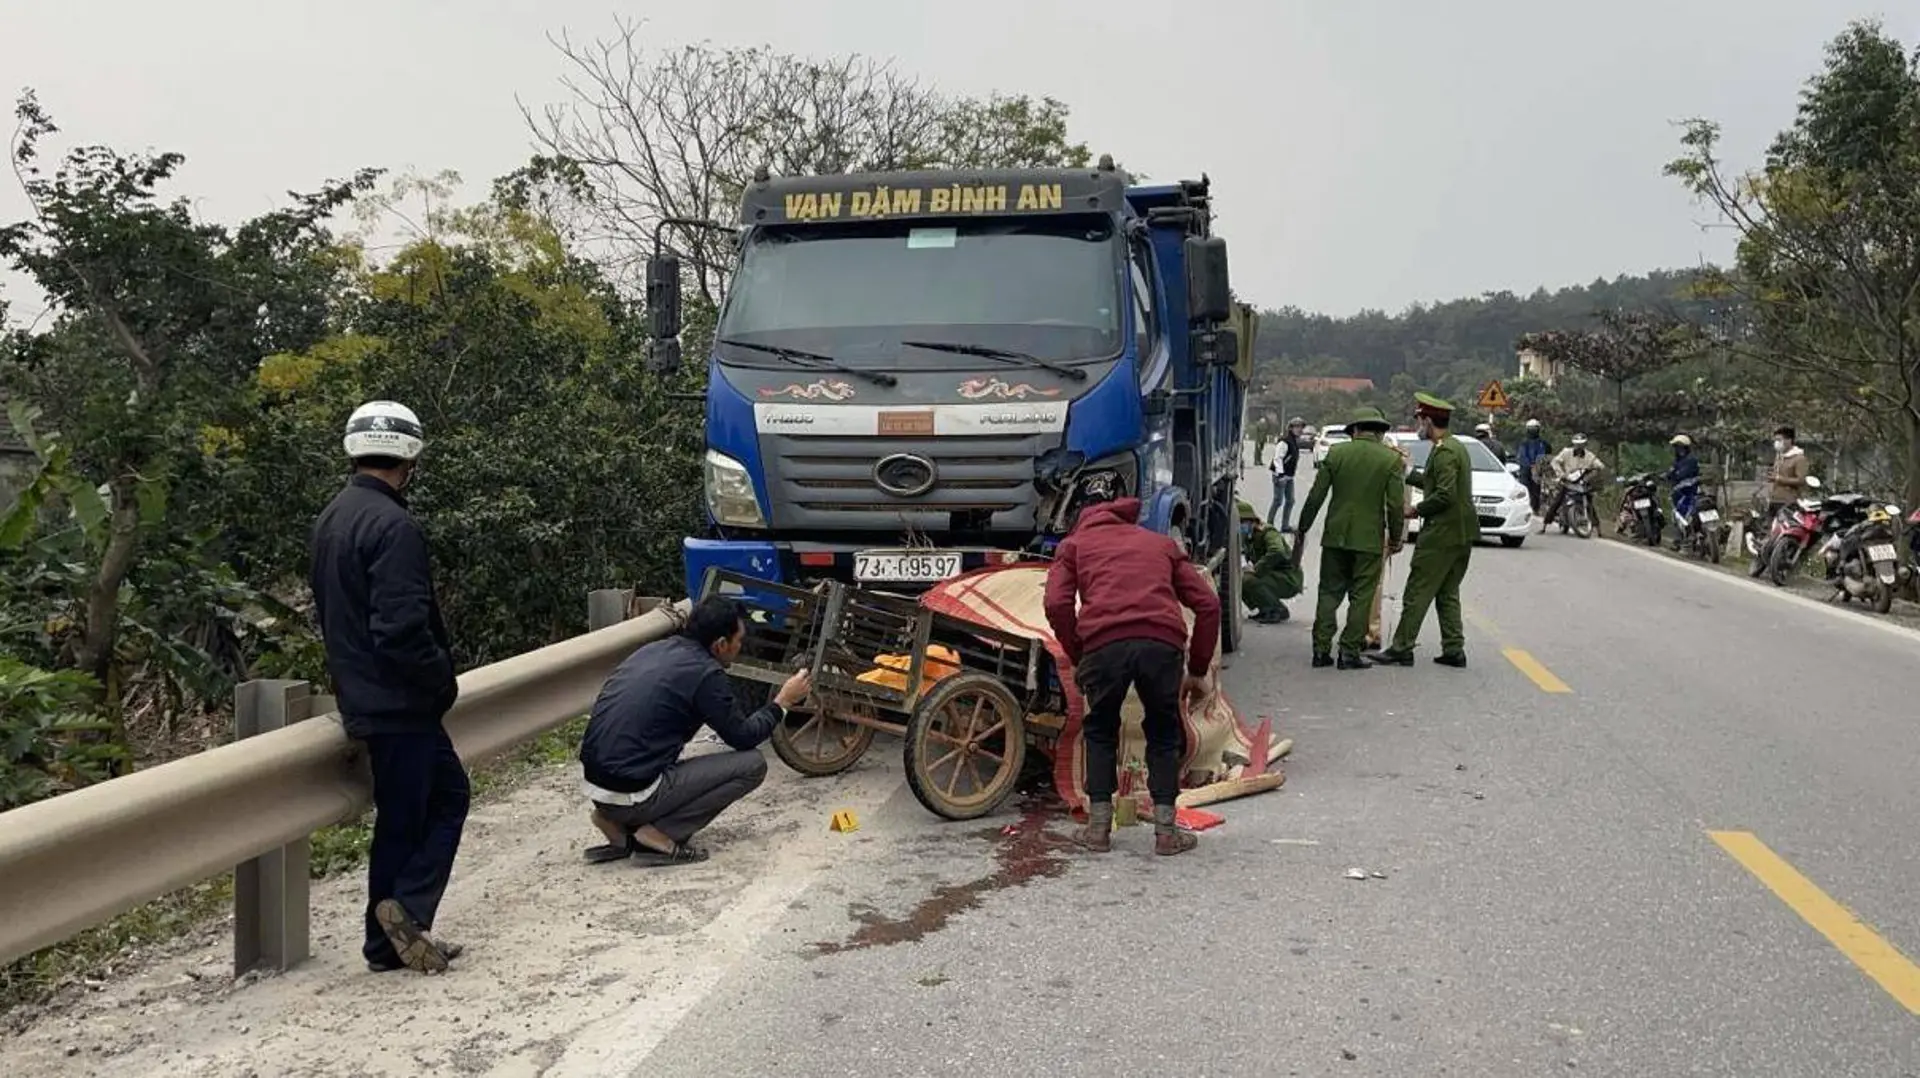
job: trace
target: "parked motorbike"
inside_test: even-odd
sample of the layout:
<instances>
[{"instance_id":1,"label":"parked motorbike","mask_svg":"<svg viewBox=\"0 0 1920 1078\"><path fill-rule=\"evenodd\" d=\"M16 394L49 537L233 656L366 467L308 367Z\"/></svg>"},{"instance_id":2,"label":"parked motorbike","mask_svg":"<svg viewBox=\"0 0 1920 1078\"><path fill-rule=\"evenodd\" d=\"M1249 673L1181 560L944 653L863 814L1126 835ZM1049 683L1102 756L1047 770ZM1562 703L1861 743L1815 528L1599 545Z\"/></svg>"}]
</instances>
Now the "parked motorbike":
<instances>
[{"instance_id":1,"label":"parked motorbike","mask_svg":"<svg viewBox=\"0 0 1920 1078\"><path fill-rule=\"evenodd\" d=\"M1873 500L1863 493L1838 493L1824 496L1816 501L1810 498L1796 502L1786 527L1770 544L1765 573L1770 582L1782 587L1808 554L1827 538L1844 531L1865 519Z\"/></svg>"},{"instance_id":2,"label":"parked motorbike","mask_svg":"<svg viewBox=\"0 0 1920 1078\"><path fill-rule=\"evenodd\" d=\"M1616 481L1625 488L1621 509L1616 523L1616 532L1624 538L1656 547L1665 524L1664 514L1655 497L1657 485L1661 477L1656 473L1648 472L1620 478Z\"/></svg>"},{"instance_id":3,"label":"parked motorbike","mask_svg":"<svg viewBox=\"0 0 1920 1078\"><path fill-rule=\"evenodd\" d=\"M1814 492L1784 506L1769 520L1765 515L1764 490L1756 493L1757 507L1749 512L1745 542L1750 558L1749 576L1758 578L1767 572L1775 540L1796 525L1803 514L1818 514L1821 503L1818 493L1823 485L1817 476L1808 476L1805 481L1807 489Z\"/></svg>"},{"instance_id":4,"label":"parked motorbike","mask_svg":"<svg viewBox=\"0 0 1920 1078\"><path fill-rule=\"evenodd\" d=\"M1899 561L1895 545L1895 521L1900 514L1899 506L1867 500L1862 509L1864 516L1826 538L1821 548L1828 580L1834 589L1834 597L1847 601L1858 599L1870 602L1876 613L1886 613L1891 607L1895 592L1907 570Z\"/></svg>"},{"instance_id":5,"label":"parked motorbike","mask_svg":"<svg viewBox=\"0 0 1920 1078\"><path fill-rule=\"evenodd\" d=\"M1771 532L1774 522L1768 511L1767 486L1763 483L1755 489L1743 519L1742 536L1744 549L1750 561L1759 561L1762 548Z\"/></svg>"},{"instance_id":6,"label":"parked motorbike","mask_svg":"<svg viewBox=\"0 0 1920 1078\"><path fill-rule=\"evenodd\" d=\"M1721 518L1715 494L1703 488L1696 492L1691 516L1682 516L1676 507L1676 525L1680 530L1680 547L1716 564L1721 562L1731 526Z\"/></svg>"},{"instance_id":7,"label":"parked motorbike","mask_svg":"<svg viewBox=\"0 0 1920 1078\"><path fill-rule=\"evenodd\" d=\"M1588 482L1589 469L1579 469L1561 480L1561 505L1558 521L1562 534L1572 533L1584 539L1593 537L1597 530L1597 517L1594 506L1592 485Z\"/></svg>"}]
</instances>

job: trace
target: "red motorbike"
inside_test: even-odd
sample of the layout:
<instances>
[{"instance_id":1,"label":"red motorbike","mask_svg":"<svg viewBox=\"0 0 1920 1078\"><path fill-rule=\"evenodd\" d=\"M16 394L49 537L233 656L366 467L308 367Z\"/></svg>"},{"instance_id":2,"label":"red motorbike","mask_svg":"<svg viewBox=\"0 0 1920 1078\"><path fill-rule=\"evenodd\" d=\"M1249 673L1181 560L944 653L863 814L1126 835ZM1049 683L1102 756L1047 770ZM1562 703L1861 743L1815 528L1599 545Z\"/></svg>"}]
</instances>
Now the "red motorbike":
<instances>
[{"instance_id":1,"label":"red motorbike","mask_svg":"<svg viewBox=\"0 0 1920 1078\"><path fill-rule=\"evenodd\" d=\"M1796 571L1806 555L1828 536L1841 533L1866 519L1874 501L1868 495L1849 492L1801 499L1782 512L1777 534L1763 547L1765 575L1776 586L1784 586L1788 578Z\"/></svg>"},{"instance_id":2,"label":"red motorbike","mask_svg":"<svg viewBox=\"0 0 1920 1078\"><path fill-rule=\"evenodd\" d=\"M1784 507L1773 519L1770 530L1750 564L1749 575L1756 578L1764 575L1776 586L1782 587L1823 533L1826 516L1818 497L1803 497Z\"/></svg>"}]
</instances>

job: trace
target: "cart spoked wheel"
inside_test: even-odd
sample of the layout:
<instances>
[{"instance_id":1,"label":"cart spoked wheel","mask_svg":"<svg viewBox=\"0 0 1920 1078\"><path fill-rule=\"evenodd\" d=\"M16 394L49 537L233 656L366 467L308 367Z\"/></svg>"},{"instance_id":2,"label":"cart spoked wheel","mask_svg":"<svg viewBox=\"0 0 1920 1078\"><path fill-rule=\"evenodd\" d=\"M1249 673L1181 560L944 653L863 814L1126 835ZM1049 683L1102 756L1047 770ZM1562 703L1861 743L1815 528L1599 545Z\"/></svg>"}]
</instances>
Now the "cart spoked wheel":
<instances>
[{"instance_id":1,"label":"cart spoked wheel","mask_svg":"<svg viewBox=\"0 0 1920 1078\"><path fill-rule=\"evenodd\" d=\"M949 820L973 819L995 811L1011 794L1017 785L1026 753L1025 719L1020 703L997 677L978 673L962 673L941 681L918 705L908 723L904 746L905 770L912 793L931 811Z\"/></svg>"},{"instance_id":2,"label":"cart spoked wheel","mask_svg":"<svg viewBox=\"0 0 1920 1078\"><path fill-rule=\"evenodd\" d=\"M776 725L770 739L776 755L793 770L809 776L827 776L844 771L860 759L871 745L875 734L874 728L853 722L826 709L810 712L796 711L789 713L785 721Z\"/></svg>"}]
</instances>

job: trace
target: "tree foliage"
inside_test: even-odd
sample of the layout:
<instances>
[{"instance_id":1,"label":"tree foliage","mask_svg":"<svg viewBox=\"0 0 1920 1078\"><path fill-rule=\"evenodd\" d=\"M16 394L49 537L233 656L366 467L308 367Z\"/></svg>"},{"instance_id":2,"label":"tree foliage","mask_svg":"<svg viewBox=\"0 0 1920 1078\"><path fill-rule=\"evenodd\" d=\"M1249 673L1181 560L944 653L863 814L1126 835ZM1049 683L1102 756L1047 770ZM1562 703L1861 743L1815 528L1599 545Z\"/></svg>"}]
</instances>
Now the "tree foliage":
<instances>
[{"instance_id":1,"label":"tree foliage","mask_svg":"<svg viewBox=\"0 0 1920 1078\"><path fill-rule=\"evenodd\" d=\"M1876 22L1858 22L1828 44L1824 69L1807 82L1793 123L1776 138L1761 169L1734 171L1720 157L1719 127L1709 120L1691 120L1684 130L1682 155L1665 168L1740 235L1735 264L1708 282L1715 291L1740 299L1749 317L1733 340L1740 353L1778 372L1787 385L1830 402L1845 413L1844 422L1873 428L1885 443L1900 447L1894 459L1910 500L1920 500L1920 57L1890 37Z\"/></svg>"},{"instance_id":2,"label":"tree foliage","mask_svg":"<svg viewBox=\"0 0 1920 1078\"><path fill-rule=\"evenodd\" d=\"M582 180L571 208L600 261L624 285L637 280L637 265L653 250L656 230L666 217L733 223L742 193L758 169L789 176L894 169L1085 165L1090 151L1068 137L1068 107L1055 99L995 94L982 98L948 96L878 60L857 56L812 59L765 48L698 46L649 50L636 23L621 22L609 36L584 43L563 36L554 42L569 67L566 102L524 112L543 153L529 169L540 177L566 172ZM667 239L690 255L689 272L704 303L716 307L723 296L732 256L725 233L681 229Z\"/></svg>"},{"instance_id":3,"label":"tree foliage","mask_svg":"<svg viewBox=\"0 0 1920 1078\"><path fill-rule=\"evenodd\" d=\"M183 581L218 577L217 541L201 546L190 539L206 527L196 510L209 478L197 465L199 433L210 425L236 420L242 402L233 387L246 383L254 357L277 347L303 347L321 331L332 270L321 256L329 241L321 222L371 180L370 174L330 185L234 229L197 221L187 200L160 194L183 161L178 154L124 154L98 145L74 149L50 169L41 158L57 127L30 93L21 99L11 161L32 215L0 229L0 255L47 292L55 315L47 333L9 333L0 356L0 378L12 398L35 403L59 433L42 444L32 430L21 430L40 454L41 470L9 516L3 546L12 558L27 558L41 502L63 502L73 526L53 529L54 556L81 570L63 575L71 608L52 655L91 676L111 713L121 704L122 673L157 658L150 650L128 655L129 634L162 644L229 619L233 595L220 585L184 594L169 590ZM128 620L135 610L169 624Z\"/></svg>"}]
</instances>

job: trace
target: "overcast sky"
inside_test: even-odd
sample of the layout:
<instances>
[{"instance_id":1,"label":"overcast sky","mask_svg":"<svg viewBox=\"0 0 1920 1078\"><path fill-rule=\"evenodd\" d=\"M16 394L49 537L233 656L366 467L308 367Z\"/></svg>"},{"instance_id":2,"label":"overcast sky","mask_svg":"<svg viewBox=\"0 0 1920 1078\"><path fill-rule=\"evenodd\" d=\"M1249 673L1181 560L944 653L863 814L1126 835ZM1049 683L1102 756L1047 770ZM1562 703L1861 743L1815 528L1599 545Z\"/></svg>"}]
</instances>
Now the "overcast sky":
<instances>
[{"instance_id":1,"label":"overcast sky","mask_svg":"<svg viewBox=\"0 0 1920 1078\"><path fill-rule=\"evenodd\" d=\"M182 187L210 218L237 219L274 206L281 194L367 165L462 172L474 194L531 153L515 95L535 104L562 99L549 32L601 35L617 14L646 20L647 39L666 47L704 40L818 54L857 52L885 58L949 91L1049 94L1071 103L1074 135L1161 180L1211 174L1239 292L1262 306L1294 305L1339 314L1508 288L1522 291L1724 256L1727 237L1699 230L1702 213L1659 168L1676 151L1674 120L1699 115L1723 122L1730 156L1750 160L1790 117L1800 82L1818 67L1822 45L1854 17L1880 14L1903 42L1920 43L1920 3L1813 0L1362 0L887 2L872 0L684 0L680 3L544 0L0 0L0 81L9 92L31 85L74 140L186 153ZM0 186L0 221L20 216L23 202L9 180Z\"/></svg>"}]
</instances>

